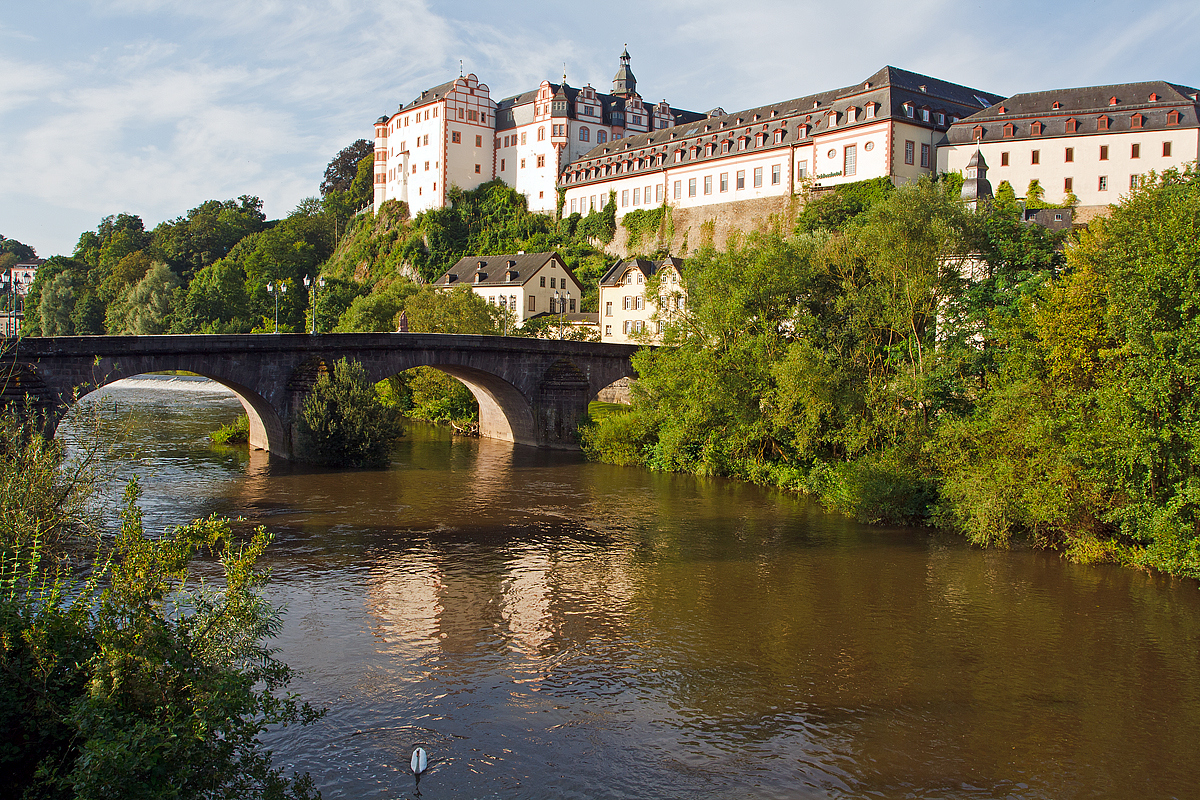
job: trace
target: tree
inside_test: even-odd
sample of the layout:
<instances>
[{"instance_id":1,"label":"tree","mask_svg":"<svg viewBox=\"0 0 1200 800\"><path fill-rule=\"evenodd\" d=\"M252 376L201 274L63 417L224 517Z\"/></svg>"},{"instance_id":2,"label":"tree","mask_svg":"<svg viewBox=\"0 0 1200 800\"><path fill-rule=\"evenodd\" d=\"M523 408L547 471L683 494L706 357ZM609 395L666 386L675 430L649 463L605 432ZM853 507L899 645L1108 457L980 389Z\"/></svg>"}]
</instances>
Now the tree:
<instances>
[{"instance_id":1,"label":"tree","mask_svg":"<svg viewBox=\"0 0 1200 800\"><path fill-rule=\"evenodd\" d=\"M332 372L323 372L304 401L298 421L301 454L304 459L323 466L378 467L387 465L393 441L402 433L394 410L383 406L361 363L339 359L333 366Z\"/></svg>"},{"instance_id":2,"label":"tree","mask_svg":"<svg viewBox=\"0 0 1200 800\"><path fill-rule=\"evenodd\" d=\"M117 335L156 335L166 333L172 324L174 290L180 286L180 279L162 262L155 262L143 278L136 284L130 287L107 308L106 323L107 333Z\"/></svg>"},{"instance_id":3,"label":"tree","mask_svg":"<svg viewBox=\"0 0 1200 800\"><path fill-rule=\"evenodd\" d=\"M364 139L359 139L341 150L328 165L320 189L321 196L327 196L334 192L346 192L350 190L359 172L359 166L361 161L374 153L374 144Z\"/></svg>"},{"instance_id":4,"label":"tree","mask_svg":"<svg viewBox=\"0 0 1200 800\"><path fill-rule=\"evenodd\" d=\"M408 316L410 331L418 332L495 335L499 333L499 309L493 306L466 286L460 286L448 291L437 290L427 284L405 300L404 308Z\"/></svg>"},{"instance_id":5,"label":"tree","mask_svg":"<svg viewBox=\"0 0 1200 800\"><path fill-rule=\"evenodd\" d=\"M36 253L33 247L24 244L14 239L10 239L0 234L0 257L10 255L14 257L12 263L16 263L22 261L28 261L36 258Z\"/></svg>"},{"instance_id":6,"label":"tree","mask_svg":"<svg viewBox=\"0 0 1200 800\"><path fill-rule=\"evenodd\" d=\"M1035 178L1030 181L1026 191L1026 195L1025 202L1026 208L1033 209L1045 208L1046 204L1044 200L1045 190L1041 185L1039 180Z\"/></svg>"}]
</instances>

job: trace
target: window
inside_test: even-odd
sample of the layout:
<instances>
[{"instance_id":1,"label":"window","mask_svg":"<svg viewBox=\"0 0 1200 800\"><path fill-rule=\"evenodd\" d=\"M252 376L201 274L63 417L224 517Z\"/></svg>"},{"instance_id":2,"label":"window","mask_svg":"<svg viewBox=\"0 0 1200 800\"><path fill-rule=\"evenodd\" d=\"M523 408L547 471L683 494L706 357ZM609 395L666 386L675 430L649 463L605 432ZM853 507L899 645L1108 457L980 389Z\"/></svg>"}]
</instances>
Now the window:
<instances>
[{"instance_id":1,"label":"window","mask_svg":"<svg viewBox=\"0 0 1200 800\"><path fill-rule=\"evenodd\" d=\"M570 213L577 213L577 198L572 198L570 205Z\"/></svg>"},{"instance_id":2,"label":"window","mask_svg":"<svg viewBox=\"0 0 1200 800\"><path fill-rule=\"evenodd\" d=\"M1015 134L1015 125L1012 123L1006 123L1003 128L1003 137L1013 137Z\"/></svg>"},{"instance_id":3,"label":"window","mask_svg":"<svg viewBox=\"0 0 1200 800\"><path fill-rule=\"evenodd\" d=\"M1098 119L1098 130L1109 130L1110 122L1110 118L1105 115L1101 115Z\"/></svg>"},{"instance_id":4,"label":"window","mask_svg":"<svg viewBox=\"0 0 1200 800\"><path fill-rule=\"evenodd\" d=\"M1107 176L1099 176L1098 183L1098 191L1106 191L1108 188L1108 183Z\"/></svg>"},{"instance_id":5,"label":"window","mask_svg":"<svg viewBox=\"0 0 1200 800\"><path fill-rule=\"evenodd\" d=\"M1171 147L1172 143L1170 141L1166 141L1162 143L1162 153L1163 157L1171 157Z\"/></svg>"},{"instance_id":6,"label":"window","mask_svg":"<svg viewBox=\"0 0 1200 800\"><path fill-rule=\"evenodd\" d=\"M753 184L755 188L760 188L763 183L763 167L758 167L754 169L754 182Z\"/></svg>"},{"instance_id":7,"label":"window","mask_svg":"<svg viewBox=\"0 0 1200 800\"><path fill-rule=\"evenodd\" d=\"M501 164L500 169L503 173L506 167L506 159L501 159Z\"/></svg>"},{"instance_id":8,"label":"window","mask_svg":"<svg viewBox=\"0 0 1200 800\"><path fill-rule=\"evenodd\" d=\"M1078 121L1073 118L1067 120L1066 125L1066 133L1076 133L1078 130Z\"/></svg>"},{"instance_id":9,"label":"window","mask_svg":"<svg viewBox=\"0 0 1200 800\"><path fill-rule=\"evenodd\" d=\"M1073 178L1067 176L1064 180L1064 193L1071 193L1073 190Z\"/></svg>"},{"instance_id":10,"label":"window","mask_svg":"<svg viewBox=\"0 0 1200 800\"><path fill-rule=\"evenodd\" d=\"M772 185L778 185L781 181L781 165L772 165L771 180Z\"/></svg>"},{"instance_id":11,"label":"window","mask_svg":"<svg viewBox=\"0 0 1200 800\"><path fill-rule=\"evenodd\" d=\"M720 191L724 192L728 191L729 186L728 179L728 173L721 173L719 177L720 185Z\"/></svg>"},{"instance_id":12,"label":"window","mask_svg":"<svg viewBox=\"0 0 1200 800\"><path fill-rule=\"evenodd\" d=\"M973 138L977 141L982 140L984 133L984 128L980 125L976 125L973 129Z\"/></svg>"},{"instance_id":13,"label":"window","mask_svg":"<svg viewBox=\"0 0 1200 800\"><path fill-rule=\"evenodd\" d=\"M929 123L930 119L930 113L929 109L922 109L921 116L922 121Z\"/></svg>"},{"instance_id":14,"label":"window","mask_svg":"<svg viewBox=\"0 0 1200 800\"><path fill-rule=\"evenodd\" d=\"M1074 162L1074 148L1069 147L1065 149L1065 155L1064 159L1066 163L1070 163Z\"/></svg>"},{"instance_id":15,"label":"window","mask_svg":"<svg viewBox=\"0 0 1200 800\"><path fill-rule=\"evenodd\" d=\"M1144 116L1139 113L1133 115L1131 122L1131 127L1136 129L1142 128L1144 123Z\"/></svg>"},{"instance_id":16,"label":"window","mask_svg":"<svg viewBox=\"0 0 1200 800\"><path fill-rule=\"evenodd\" d=\"M1031 153L1031 164L1036 165L1040 164L1040 150L1032 150Z\"/></svg>"},{"instance_id":17,"label":"window","mask_svg":"<svg viewBox=\"0 0 1200 800\"><path fill-rule=\"evenodd\" d=\"M780 130L775 130L773 142L777 144L783 141L784 132L781 128Z\"/></svg>"},{"instance_id":18,"label":"window","mask_svg":"<svg viewBox=\"0 0 1200 800\"><path fill-rule=\"evenodd\" d=\"M644 306L644 299L640 294L634 298L635 304L634 310L643 310Z\"/></svg>"},{"instance_id":19,"label":"window","mask_svg":"<svg viewBox=\"0 0 1200 800\"><path fill-rule=\"evenodd\" d=\"M662 184L657 184L655 187L655 202L658 203L662 201L663 188Z\"/></svg>"},{"instance_id":20,"label":"window","mask_svg":"<svg viewBox=\"0 0 1200 800\"><path fill-rule=\"evenodd\" d=\"M551 276L550 281L550 288L558 288L556 285L556 278L553 276Z\"/></svg>"},{"instance_id":21,"label":"window","mask_svg":"<svg viewBox=\"0 0 1200 800\"><path fill-rule=\"evenodd\" d=\"M545 126L540 126L537 130L537 141L545 141Z\"/></svg>"},{"instance_id":22,"label":"window","mask_svg":"<svg viewBox=\"0 0 1200 800\"><path fill-rule=\"evenodd\" d=\"M606 325L605 328L605 336L611 336L612 334L612 326L610 325Z\"/></svg>"},{"instance_id":23,"label":"window","mask_svg":"<svg viewBox=\"0 0 1200 800\"><path fill-rule=\"evenodd\" d=\"M586 142L590 141L590 130L586 127L580 127L578 136L580 141Z\"/></svg>"},{"instance_id":24,"label":"window","mask_svg":"<svg viewBox=\"0 0 1200 800\"><path fill-rule=\"evenodd\" d=\"M451 134L451 139L452 143L457 144L461 144L461 132L457 131L453 131Z\"/></svg>"},{"instance_id":25,"label":"window","mask_svg":"<svg viewBox=\"0 0 1200 800\"><path fill-rule=\"evenodd\" d=\"M704 177L704 194L709 195L712 193L713 187L711 174Z\"/></svg>"},{"instance_id":26,"label":"window","mask_svg":"<svg viewBox=\"0 0 1200 800\"><path fill-rule=\"evenodd\" d=\"M1043 125L1040 121L1036 121L1031 124L1031 135L1041 135L1043 132Z\"/></svg>"},{"instance_id":27,"label":"window","mask_svg":"<svg viewBox=\"0 0 1200 800\"><path fill-rule=\"evenodd\" d=\"M741 170L736 172L736 190L743 190L745 187L745 170Z\"/></svg>"},{"instance_id":28,"label":"window","mask_svg":"<svg viewBox=\"0 0 1200 800\"><path fill-rule=\"evenodd\" d=\"M527 132L523 131L520 135L520 144L524 146L527 142Z\"/></svg>"},{"instance_id":29,"label":"window","mask_svg":"<svg viewBox=\"0 0 1200 800\"><path fill-rule=\"evenodd\" d=\"M688 197L695 197L697 194L697 178L690 178L688 185Z\"/></svg>"},{"instance_id":30,"label":"window","mask_svg":"<svg viewBox=\"0 0 1200 800\"><path fill-rule=\"evenodd\" d=\"M640 205L641 190L640 188L633 188L633 205Z\"/></svg>"},{"instance_id":31,"label":"window","mask_svg":"<svg viewBox=\"0 0 1200 800\"><path fill-rule=\"evenodd\" d=\"M482 135L476 135L475 140L475 146L478 147L482 147Z\"/></svg>"},{"instance_id":32,"label":"window","mask_svg":"<svg viewBox=\"0 0 1200 800\"><path fill-rule=\"evenodd\" d=\"M529 295L528 310L530 312L536 312L536 295Z\"/></svg>"},{"instance_id":33,"label":"window","mask_svg":"<svg viewBox=\"0 0 1200 800\"><path fill-rule=\"evenodd\" d=\"M425 160L424 165L424 169L425 171L429 171L430 167L430 162Z\"/></svg>"},{"instance_id":34,"label":"window","mask_svg":"<svg viewBox=\"0 0 1200 800\"><path fill-rule=\"evenodd\" d=\"M856 176L857 149L856 145L849 145L845 147L843 157L843 176Z\"/></svg>"},{"instance_id":35,"label":"window","mask_svg":"<svg viewBox=\"0 0 1200 800\"><path fill-rule=\"evenodd\" d=\"M1137 189L1139 185L1139 175L1134 174L1130 176L1129 187L1131 189Z\"/></svg>"},{"instance_id":36,"label":"window","mask_svg":"<svg viewBox=\"0 0 1200 800\"><path fill-rule=\"evenodd\" d=\"M623 310L631 310L632 306L632 296L624 296L623 301Z\"/></svg>"},{"instance_id":37,"label":"window","mask_svg":"<svg viewBox=\"0 0 1200 800\"><path fill-rule=\"evenodd\" d=\"M931 145L927 143L921 143L921 162L920 166L923 168L929 168L931 161Z\"/></svg>"},{"instance_id":38,"label":"window","mask_svg":"<svg viewBox=\"0 0 1200 800\"><path fill-rule=\"evenodd\" d=\"M1108 160L1109 156L1109 147L1106 145L1100 145L1099 160L1104 161Z\"/></svg>"},{"instance_id":39,"label":"window","mask_svg":"<svg viewBox=\"0 0 1200 800\"><path fill-rule=\"evenodd\" d=\"M904 162L907 165L914 165L915 143L912 141L905 141Z\"/></svg>"},{"instance_id":40,"label":"window","mask_svg":"<svg viewBox=\"0 0 1200 800\"><path fill-rule=\"evenodd\" d=\"M519 167L523 170L526 166L526 159L522 158L520 161Z\"/></svg>"},{"instance_id":41,"label":"window","mask_svg":"<svg viewBox=\"0 0 1200 800\"><path fill-rule=\"evenodd\" d=\"M1180 115L1178 110L1173 109L1168 112L1167 117L1167 125L1178 125L1180 120Z\"/></svg>"},{"instance_id":42,"label":"window","mask_svg":"<svg viewBox=\"0 0 1200 800\"><path fill-rule=\"evenodd\" d=\"M537 155L537 167L545 167L545 155Z\"/></svg>"},{"instance_id":43,"label":"window","mask_svg":"<svg viewBox=\"0 0 1200 800\"><path fill-rule=\"evenodd\" d=\"M1009 159L1010 153L1004 150L1001 154L1001 166L1009 166Z\"/></svg>"},{"instance_id":44,"label":"window","mask_svg":"<svg viewBox=\"0 0 1200 800\"><path fill-rule=\"evenodd\" d=\"M807 177L807 160L802 160L798 162L797 175L798 179L802 180Z\"/></svg>"},{"instance_id":45,"label":"window","mask_svg":"<svg viewBox=\"0 0 1200 800\"><path fill-rule=\"evenodd\" d=\"M673 183L673 199L681 199L681 181L677 180Z\"/></svg>"},{"instance_id":46,"label":"window","mask_svg":"<svg viewBox=\"0 0 1200 800\"><path fill-rule=\"evenodd\" d=\"M907 103L903 105L903 109L906 117L913 118L914 114L914 106Z\"/></svg>"},{"instance_id":47,"label":"window","mask_svg":"<svg viewBox=\"0 0 1200 800\"><path fill-rule=\"evenodd\" d=\"M621 200L621 204L622 208L629 206L629 190L622 190Z\"/></svg>"},{"instance_id":48,"label":"window","mask_svg":"<svg viewBox=\"0 0 1200 800\"><path fill-rule=\"evenodd\" d=\"M607 140L607 132L603 130L598 130L596 139L597 143L605 143Z\"/></svg>"},{"instance_id":49,"label":"window","mask_svg":"<svg viewBox=\"0 0 1200 800\"><path fill-rule=\"evenodd\" d=\"M481 165L479 164L475 164L475 174L481 174Z\"/></svg>"},{"instance_id":50,"label":"window","mask_svg":"<svg viewBox=\"0 0 1200 800\"><path fill-rule=\"evenodd\" d=\"M612 302L608 301L605 305L605 316L609 317L613 316Z\"/></svg>"},{"instance_id":51,"label":"window","mask_svg":"<svg viewBox=\"0 0 1200 800\"><path fill-rule=\"evenodd\" d=\"M569 313L576 313L576 298L570 298L569 303Z\"/></svg>"}]
</instances>

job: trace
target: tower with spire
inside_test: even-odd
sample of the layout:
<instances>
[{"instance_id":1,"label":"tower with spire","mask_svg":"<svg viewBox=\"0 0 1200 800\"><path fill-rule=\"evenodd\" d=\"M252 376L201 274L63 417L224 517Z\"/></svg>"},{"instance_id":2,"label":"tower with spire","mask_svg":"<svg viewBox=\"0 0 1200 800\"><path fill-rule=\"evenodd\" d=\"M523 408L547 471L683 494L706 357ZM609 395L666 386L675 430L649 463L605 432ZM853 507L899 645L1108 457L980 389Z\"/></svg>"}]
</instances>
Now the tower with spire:
<instances>
[{"instance_id":1,"label":"tower with spire","mask_svg":"<svg viewBox=\"0 0 1200 800\"><path fill-rule=\"evenodd\" d=\"M626 45L620 57L621 65L613 80L613 89L612 93L614 96L628 99L636 95L636 79L629 65L630 57Z\"/></svg>"}]
</instances>

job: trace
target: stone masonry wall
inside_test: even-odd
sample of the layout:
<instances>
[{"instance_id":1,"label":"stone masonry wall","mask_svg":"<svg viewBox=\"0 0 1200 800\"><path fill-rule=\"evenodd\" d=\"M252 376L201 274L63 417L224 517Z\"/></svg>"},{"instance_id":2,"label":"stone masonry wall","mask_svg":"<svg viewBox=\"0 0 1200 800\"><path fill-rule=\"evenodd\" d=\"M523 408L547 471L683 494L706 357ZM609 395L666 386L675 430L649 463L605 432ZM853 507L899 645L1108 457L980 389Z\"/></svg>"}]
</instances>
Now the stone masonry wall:
<instances>
[{"instance_id":1,"label":"stone masonry wall","mask_svg":"<svg viewBox=\"0 0 1200 800\"><path fill-rule=\"evenodd\" d=\"M712 245L721 250L727 245L731 232L746 233L780 223L788 230L802 202L798 196L782 196L724 203L705 207L673 208L671 214L674 235L669 245L670 254L679 257L690 256L701 247L706 237L705 222L711 222ZM618 219L615 238L605 249L611 256L624 257L645 254L627 252L628 231L623 227ZM642 250L654 250L654 243L644 244Z\"/></svg>"}]
</instances>

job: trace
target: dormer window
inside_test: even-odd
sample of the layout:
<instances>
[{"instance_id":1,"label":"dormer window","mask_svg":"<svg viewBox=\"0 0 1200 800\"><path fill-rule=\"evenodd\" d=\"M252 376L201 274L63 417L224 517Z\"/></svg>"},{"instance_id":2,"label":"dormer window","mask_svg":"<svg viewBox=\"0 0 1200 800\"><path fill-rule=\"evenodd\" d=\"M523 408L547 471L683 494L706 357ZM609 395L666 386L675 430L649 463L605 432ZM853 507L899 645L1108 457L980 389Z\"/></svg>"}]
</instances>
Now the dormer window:
<instances>
[{"instance_id":1,"label":"dormer window","mask_svg":"<svg viewBox=\"0 0 1200 800\"><path fill-rule=\"evenodd\" d=\"M1005 123L1003 130L1003 135L1006 137L1013 137L1015 134L1015 125L1012 123Z\"/></svg>"},{"instance_id":2,"label":"dormer window","mask_svg":"<svg viewBox=\"0 0 1200 800\"><path fill-rule=\"evenodd\" d=\"M828 115L828 123L829 127L836 127L837 123L837 111L830 111Z\"/></svg>"},{"instance_id":3,"label":"dormer window","mask_svg":"<svg viewBox=\"0 0 1200 800\"><path fill-rule=\"evenodd\" d=\"M998 109L998 113L1001 114L1006 114L1007 110L1005 106L1000 106Z\"/></svg>"},{"instance_id":4,"label":"dormer window","mask_svg":"<svg viewBox=\"0 0 1200 800\"><path fill-rule=\"evenodd\" d=\"M921 116L922 121L928 123L930 120L930 113L929 109L922 109Z\"/></svg>"},{"instance_id":5,"label":"dormer window","mask_svg":"<svg viewBox=\"0 0 1200 800\"><path fill-rule=\"evenodd\" d=\"M774 143L778 144L783 141L784 131L781 129L775 131L774 136Z\"/></svg>"},{"instance_id":6,"label":"dormer window","mask_svg":"<svg viewBox=\"0 0 1200 800\"><path fill-rule=\"evenodd\" d=\"M1149 102L1157 102L1159 98L1157 94L1155 93L1151 93L1148 98Z\"/></svg>"},{"instance_id":7,"label":"dormer window","mask_svg":"<svg viewBox=\"0 0 1200 800\"><path fill-rule=\"evenodd\" d=\"M1138 113L1133 115L1131 122L1131 127L1136 129L1137 128L1142 128L1144 125L1144 116L1140 113Z\"/></svg>"},{"instance_id":8,"label":"dormer window","mask_svg":"<svg viewBox=\"0 0 1200 800\"><path fill-rule=\"evenodd\" d=\"M1175 109L1171 109L1167 115L1167 125L1178 125L1180 120L1180 116L1179 111Z\"/></svg>"},{"instance_id":9,"label":"dormer window","mask_svg":"<svg viewBox=\"0 0 1200 800\"><path fill-rule=\"evenodd\" d=\"M1078 122L1076 118L1071 118L1066 121L1066 133L1076 133L1078 130Z\"/></svg>"},{"instance_id":10,"label":"dormer window","mask_svg":"<svg viewBox=\"0 0 1200 800\"><path fill-rule=\"evenodd\" d=\"M867 103L865 107L865 115L867 119L875 119L877 104L872 102L873 103Z\"/></svg>"},{"instance_id":11,"label":"dormer window","mask_svg":"<svg viewBox=\"0 0 1200 800\"><path fill-rule=\"evenodd\" d=\"M1034 121L1031 125L1031 134L1036 136L1043 134L1043 124L1039 121Z\"/></svg>"},{"instance_id":12,"label":"dormer window","mask_svg":"<svg viewBox=\"0 0 1200 800\"><path fill-rule=\"evenodd\" d=\"M846 109L846 120L849 124L857 121L857 108L852 106Z\"/></svg>"},{"instance_id":13,"label":"dormer window","mask_svg":"<svg viewBox=\"0 0 1200 800\"><path fill-rule=\"evenodd\" d=\"M1114 97L1110 97L1109 102L1109 106L1114 106L1118 104L1118 98Z\"/></svg>"},{"instance_id":14,"label":"dormer window","mask_svg":"<svg viewBox=\"0 0 1200 800\"><path fill-rule=\"evenodd\" d=\"M906 103L902 106L904 114L908 118L914 118L914 107L911 103Z\"/></svg>"},{"instance_id":15,"label":"dormer window","mask_svg":"<svg viewBox=\"0 0 1200 800\"><path fill-rule=\"evenodd\" d=\"M982 140L984 133L984 128L980 125L976 125L973 129L973 139L977 141Z\"/></svg>"},{"instance_id":16,"label":"dormer window","mask_svg":"<svg viewBox=\"0 0 1200 800\"><path fill-rule=\"evenodd\" d=\"M1098 119L1098 130L1110 130L1110 118L1105 115L1101 115Z\"/></svg>"}]
</instances>

